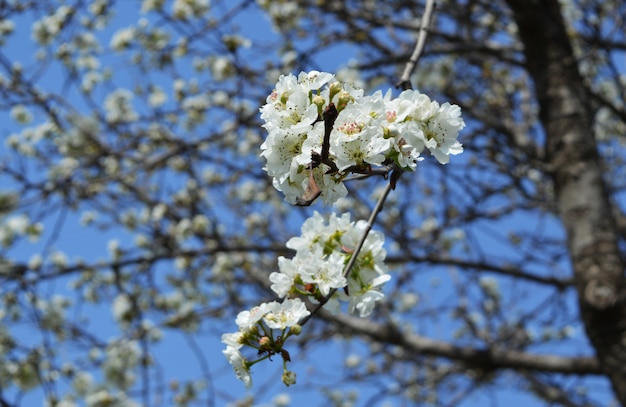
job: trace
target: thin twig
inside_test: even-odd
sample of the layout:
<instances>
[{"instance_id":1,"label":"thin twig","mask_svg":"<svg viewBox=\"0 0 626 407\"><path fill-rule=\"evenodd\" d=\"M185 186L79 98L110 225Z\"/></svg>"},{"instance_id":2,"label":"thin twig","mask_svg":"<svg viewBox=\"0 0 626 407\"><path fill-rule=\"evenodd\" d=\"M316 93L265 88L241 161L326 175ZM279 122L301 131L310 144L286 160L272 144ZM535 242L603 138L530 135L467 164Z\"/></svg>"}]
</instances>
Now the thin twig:
<instances>
[{"instance_id":1,"label":"thin twig","mask_svg":"<svg viewBox=\"0 0 626 407\"><path fill-rule=\"evenodd\" d=\"M423 52L431 20L432 13L435 4L435 0L426 0L425 10L421 20L417 42L414 50L409 60L406 65L400 80L395 86L404 90L412 88L410 80L410 76L414 70Z\"/></svg>"},{"instance_id":2,"label":"thin twig","mask_svg":"<svg viewBox=\"0 0 626 407\"><path fill-rule=\"evenodd\" d=\"M369 234L378 215L382 210L385 202L390 192L395 189L396 184L403 171L395 165L391 168L386 168L385 178L389 171L391 171L391 177L382 194L379 198L369 218L365 229L362 234L360 239L343 271L343 276L347 278L358 257L359 254ZM431 18L434 5L434 0L426 0L426 5L424 14L421 21L420 30L415 49L405 67L404 72L397 86L406 89L411 89L410 76L416 66L423 51ZM319 301L308 316L304 317L299 323L303 327L332 297L336 293L337 289L332 289L329 293ZM336 116L333 116L332 112L328 112L330 117L324 119L327 127L325 133L329 136ZM329 140L324 139L324 144L329 143Z\"/></svg>"},{"instance_id":3,"label":"thin twig","mask_svg":"<svg viewBox=\"0 0 626 407\"><path fill-rule=\"evenodd\" d=\"M324 111L323 113L324 125L324 138L322 146L321 157L322 162L326 164L329 159L330 138L336 118L338 117L338 110L331 101L330 103Z\"/></svg>"},{"instance_id":4,"label":"thin twig","mask_svg":"<svg viewBox=\"0 0 626 407\"><path fill-rule=\"evenodd\" d=\"M358 257L359 254L375 222L378 215L382 210L386 200L393 187L391 182L386 184L385 189L379 198L368 220L365 228L357 245L354 249L348 262L344 268L343 276L347 278ZM302 319L299 324L302 326L327 303L337 290L338 289L332 289L315 307L308 316Z\"/></svg>"}]
</instances>

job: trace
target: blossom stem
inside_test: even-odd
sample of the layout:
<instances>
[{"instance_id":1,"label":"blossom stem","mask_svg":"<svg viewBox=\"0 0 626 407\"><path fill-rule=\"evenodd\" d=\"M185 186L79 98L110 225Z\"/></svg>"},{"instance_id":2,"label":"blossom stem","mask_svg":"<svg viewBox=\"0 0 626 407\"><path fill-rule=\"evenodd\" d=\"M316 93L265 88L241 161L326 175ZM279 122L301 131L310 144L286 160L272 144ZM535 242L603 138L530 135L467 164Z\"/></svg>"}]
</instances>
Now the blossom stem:
<instances>
[{"instance_id":1,"label":"blossom stem","mask_svg":"<svg viewBox=\"0 0 626 407\"><path fill-rule=\"evenodd\" d=\"M359 241L353 251L348 262L343 271L343 276L347 278L358 257L359 254L373 226L378 215L382 210L385 202L389 194L395 187L395 182L388 182L383 192L379 198L368 220L365 228L361 236ZM327 303L337 290L335 287L324 297L323 297L311 312L299 322L299 325L304 326L308 321L314 315ZM398 174L395 177L396 182L402 172L403 171L398 170Z\"/></svg>"},{"instance_id":2,"label":"blossom stem","mask_svg":"<svg viewBox=\"0 0 626 407\"><path fill-rule=\"evenodd\" d=\"M347 278L349 273L355 262L372 227L378 215L382 210L385 202L388 196L391 191L396 186L389 182L386 186L383 192L379 198L367 222L366 227L357 245L354 249L347 265L344 270L343 275Z\"/></svg>"},{"instance_id":3,"label":"blossom stem","mask_svg":"<svg viewBox=\"0 0 626 407\"><path fill-rule=\"evenodd\" d=\"M335 173L339 171L334 161L329 157L330 143L330 138L333 128L335 121L338 116L338 111L334 104L331 101L323 113L324 125L324 136L321 153L321 162L331 168L326 173Z\"/></svg>"},{"instance_id":4,"label":"blossom stem","mask_svg":"<svg viewBox=\"0 0 626 407\"><path fill-rule=\"evenodd\" d=\"M324 125L324 137L323 141L321 154L322 162L326 162L329 158L330 136L336 119L338 115L338 111L331 101L323 113Z\"/></svg>"}]
</instances>

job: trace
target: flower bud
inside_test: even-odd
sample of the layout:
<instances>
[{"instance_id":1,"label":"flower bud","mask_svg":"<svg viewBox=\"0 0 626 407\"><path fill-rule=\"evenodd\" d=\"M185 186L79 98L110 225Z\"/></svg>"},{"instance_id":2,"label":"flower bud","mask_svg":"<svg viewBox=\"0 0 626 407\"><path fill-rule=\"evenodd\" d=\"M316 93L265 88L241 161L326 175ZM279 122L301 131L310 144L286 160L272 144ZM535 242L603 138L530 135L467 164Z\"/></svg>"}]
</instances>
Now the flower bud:
<instances>
[{"instance_id":1,"label":"flower bud","mask_svg":"<svg viewBox=\"0 0 626 407\"><path fill-rule=\"evenodd\" d=\"M297 335L296 336L300 334L302 330L302 326L298 324L294 324L290 329L290 334L295 335Z\"/></svg>"},{"instance_id":2,"label":"flower bud","mask_svg":"<svg viewBox=\"0 0 626 407\"><path fill-rule=\"evenodd\" d=\"M264 336L259 339L259 345L262 347L266 347L270 345L271 343L270 337Z\"/></svg>"},{"instance_id":3,"label":"flower bud","mask_svg":"<svg viewBox=\"0 0 626 407\"><path fill-rule=\"evenodd\" d=\"M335 95L336 95L342 90L342 86L341 83L337 82L334 82L329 85L330 96L329 94L329 100L332 101Z\"/></svg>"},{"instance_id":4,"label":"flower bud","mask_svg":"<svg viewBox=\"0 0 626 407\"><path fill-rule=\"evenodd\" d=\"M295 372L285 370L282 376L282 380L285 385L288 386L292 385L296 383L296 376Z\"/></svg>"},{"instance_id":5,"label":"flower bud","mask_svg":"<svg viewBox=\"0 0 626 407\"><path fill-rule=\"evenodd\" d=\"M318 115L322 116L324 104L326 103L326 99L323 96L319 95L314 95L312 101L313 104L317 106L318 110Z\"/></svg>"},{"instance_id":6,"label":"flower bud","mask_svg":"<svg viewBox=\"0 0 626 407\"><path fill-rule=\"evenodd\" d=\"M337 110L340 111L344 109L348 104L354 101L354 99L352 95L345 91L342 91L338 96Z\"/></svg>"}]
</instances>

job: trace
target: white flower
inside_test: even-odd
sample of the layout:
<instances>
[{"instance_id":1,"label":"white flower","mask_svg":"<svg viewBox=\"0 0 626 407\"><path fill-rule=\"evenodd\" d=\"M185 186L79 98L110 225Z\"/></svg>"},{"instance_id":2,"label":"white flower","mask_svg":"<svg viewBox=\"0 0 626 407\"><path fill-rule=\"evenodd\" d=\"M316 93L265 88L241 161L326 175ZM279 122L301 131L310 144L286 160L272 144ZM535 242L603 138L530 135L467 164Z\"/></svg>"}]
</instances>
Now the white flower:
<instances>
[{"instance_id":1,"label":"white flower","mask_svg":"<svg viewBox=\"0 0 626 407\"><path fill-rule=\"evenodd\" d=\"M239 351L238 349L231 346L227 346L226 350L223 350L223 354L227 357L228 361L232 366L238 379L244 382L247 388L250 388L252 384L252 379L250 374L250 370L246 360Z\"/></svg>"},{"instance_id":2,"label":"white flower","mask_svg":"<svg viewBox=\"0 0 626 407\"><path fill-rule=\"evenodd\" d=\"M33 120L33 116L29 109L23 105L19 104L12 107L10 113L13 120L20 124L28 124Z\"/></svg>"},{"instance_id":3,"label":"white flower","mask_svg":"<svg viewBox=\"0 0 626 407\"><path fill-rule=\"evenodd\" d=\"M217 81L222 81L236 74L236 69L229 57L223 56L218 56L211 59L210 62L210 67L213 78Z\"/></svg>"},{"instance_id":4,"label":"white flower","mask_svg":"<svg viewBox=\"0 0 626 407\"><path fill-rule=\"evenodd\" d=\"M143 0L141 8L141 13L144 14L149 12L153 10L161 10L163 5L164 0Z\"/></svg>"},{"instance_id":5,"label":"white flower","mask_svg":"<svg viewBox=\"0 0 626 407\"><path fill-rule=\"evenodd\" d=\"M289 394L283 393L276 395L273 399L273 405L276 407L286 407L290 405L291 401Z\"/></svg>"},{"instance_id":6,"label":"white flower","mask_svg":"<svg viewBox=\"0 0 626 407\"><path fill-rule=\"evenodd\" d=\"M13 233L17 235L23 235L26 233L27 229L30 224L30 221L28 216L24 214L15 215L10 217L6 222L6 227Z\"/></svg>"},{"instance_id":7,"label":"white flower","mask_svg":"<svg viewBox=\"0 0 626 407\"><path fill-rule=\"evenodd\" d=\"M112 306L112 312L114 317L116 321L120 322L124 321L132 316L133 305L129 297L125 293L120 293L114 300Z\"/></svg>"},{"instance_id":8,"label":"white flower","mask_svg":"<svg viewBox=\"0 0 626 407\"><path fill-rule=\"evenodd\" d=\"M310 183L310 172L308 168L313 150L319 154L324 133L323 123L317 121L322 106L312 103L313 93L333 78L332 74L313 71L308 73L301 73L297 78L293 75L282 75L277 82L276 87L267 98L266 103L260 110L264 125L268 132L267 138L261 147L261 156L267 160L267 164L264 168L273 179L273 184L276 189L283 192L288 202L295 203L299 197L303 196ZM313 175L325 202L331 203L348 193L341 181L342 176L327 174L328 166L322 165L314 170ZM324 90L326 99L327 104L328 90Z\"/></svg>"},{"instance_id":9,"label":"white flower","mask_svg":"<svg viewBox=\"0 0 626 407\"><path fill-rule=\"evenodd\" d=\"M248 329L254 326L268 311L268 303L264 303L254 307L250 310L243 311L238 314L236 318L236 324L242 329Z\"/></svg>"},{"instance_id":10,"label":"white flower","mask_svg":"<svg viewBox=\"0 0 626 407\"><path fill-rule=\"evenodd\" d=\"M358 294L351 297L350 306L350 312L354 312L358 310L360 318L369 316L372 312L376 302L381 300L385 297L383 293L374 289L381 286L386 282L390 280L390 275L385 274L373 279L369 285L371 288L364 292Z\"/></svg>"},{"instance_id":11,"label":"white flower","mask_svg":"<svg viewBox=\"0 0 626 407\"><path fill-rule=\"evenodd\" d=\"M93 71L89 71L83 75L83 79L81 83L81 90L87 93L89 93L93 90L96 85L102 81L102 74L98 72Z\"/></svg>"},{"instance_id":12,"label":"white flower","mask_svg":"<svg viewBox=\"0 0 626 407\"><path fill-rule=\"evenodd\" d=\"M77 371L73 378L72 386L78 395L84 397L93 384L93 377L87 372L81 371Z\"/></svg>"},{"instance_id":13,"label":"white flower","mask_svg":"<svg viewBox=\"0 0 626 407\"><path fill-rule=\"evenodd\" d=\"M227 333L223 334L221 338L221 342L225 344L229 347L236 348L234 349L239 349L244 345L241 341L243 337L243 332L239 331L240 332L231 333Z\"/></svg>"},{"instance_id":14,"label":"white flower","mask_svg":"<svg viewBox=\"0 0 626 407\"><path fill-rule=\"evenodd\" d=\"M51 263L58 267L62 268L67 266L68 260L68 259L65 253L57 251L54 251L50 256Z\"/></svg>"},{"instance_id":15,"label":"white flower","mask_svg":"<svg viewBox=\"0 0 626 407\"><path fill-rule=\"evenodd\" d=\"M111 393L105 389L101 389L89 394L85 397L85 405L88 407L104 407L113 405L117 407L137 407L140 405L133 401L128 399L126 395L121 392L115 393Z\"/></svg>"},{"instance_id":16,"label":"white flower","mask_svg":"<svg viewBox=\"0 0 626 407\"><path fill-rule=\"evenodd\" d=\"M32 255L28 261L28 265L29 269L34 270L38 270L42 267L43 263L43 258L41 254L37 253Z\"/></svg>"},{"instance_id":17,"label":"white flower","mask_svg":"<svg viewBox=\"0 0 626 407\"><path fill-rule=\"evenodd\" d=\"M280 272L272 272L269 277L270 282L272 282L271 289L281 298L285 297L291 290L294 284L294 280L298 273L298 267L296 263L296 258L292 259L288 259L282 256L278 257L278 263Z\"/></svg>"},{"instance_id":18,"label":"white flower","mask_svg":"<svg viewBox=\"0 0 626 407\"><path fill-rule=\"evenodd\" d=\"M0 37L4 37L7 36L13 32L15 28L15 23L11 20L5 18L1 20L0 21Z\"/></svg>"},{"instance_id":19,"label":"white flower","mask_svg":"<svg viewBox=\"0 0 626 407\"><path fill-rule=\"evenodd\" d=\"M302 279L304 283L312 283L317 285L320 292L324 296L328 295L331 289L337 289L347 286L347 280L343 275L344 261L345 257L343 254L336 252L333 253L325 259L320 258L321 251L316 254L311 253L309 257L310 261L306 262L302 270Z\"/></svg>"},{"instance_id":20,"label":"white flower","mask_svg":"<svg viewBox=\"0 0 626 407\"><path fill-rule=\"evenodd\" d=\"M135 27L128 27L119 30L114 34L111 40L109 45L113 50L120 51L129 47L135 37L136 31Z\"/></svg>"},{"instance_id":21,"label":"white flower","mask_svg":"<svg viewBox=\"0 0 626 407\"><path fill-rule=\"evenodd\" d=\"M385 107L380 91L373 96L361 98L358 103L352 103L340 112L335 122L334 129L331 135L331 151L336 158L339 170L344 170L352 166L362 166L366 164L380 165L385 160L385 155L390 148L390 140L383 137L381 125L384 118Z\"/></svg>"},{"instance_id":22,"label":"white flower","mask_svg":"<svg viewBox=\"0 0 626 407\"><path fill-rule=\"evenodd\" d=\"M264 319L268 326L273 329L279 329L283 330L287 328L295 325L303 318L309 315L310 313L303 302L298 298L293 299L286 299L280 304L276 302L270 303L270 307L273 308L269 313L265 315Z\"/></svg>"},{"instance_id":23,"label":"white flower","mask_svg":"<svg viewBox=\"0 0 626 407\"><path fill-rule=\"evenodd\" d=\"M155 85L151 87L150 92L148 96L148 102L151 107L158 107L164 104L167 100L167 96L165 92L158 86Z\"/></svg>"},{"instance_id":24,"label":"white flower","mask_svg":"<svg viewBox=\"0 0 626 407\"><path fill-rule=\"evenodd\" d=\"M293 166L292 170L284 180L280 181L276 178L273 179L273 186L278 190L284 193L286 201L292 204L296 202L298 198L303 196L310 183L310 170L296 166L292 160L291 165ZM324 203L329 204L333 203L338 199L347 195L347 190L345 186L341 181L341 177L331 174L326 174L326 169L321 166L313 170L313 176L317 185L321 190L321 195Z\"/></svg>"},{"instance_id":25,"label":"white flower","mask_svg":"<svg viewBox=\"0 0 626 407\"><path fill-rule=\"evenodd\" d=\"M302 85L305 89L310 90L315 90L319 89L324 85L331 81L334 77L334 75L329 73L316 71L315 70L307 73L305 72L301 72L298 77L298 83Z\"/></svg>"},{"instance_id":26,"label":"white flower","mask_svg":"<svg viewBox=\"0 0 626 407\"><path fill-rule=\"evenodd\" d=\"M326 247L333 250L339 247L340 241L327 241L334 236L340 236L351 227L350 217L350 213L345 213L339 218L335 213L331 213L328 218L328 223L325 222L324 218L319 212L315 211L313 215L304 222L301 228L301 236L291 238L286 245L289 248L297 251L302 250L314 250L313 245L319 245L323 249Z\"/></svg>"},{"instance_id":27,"label":"white flower","mask_svg":"<svg viewBox=\"0 0 626 407\"><path fill-rule=\"evenodd\" d=\"M465 123L461 117L461 110L459 106L446 103L440 106L436 114L432 119L427 122L426 131L425 131L427 140L433 142L432 145L428 142L427 146L436 159L442 164L449 162L449 156L459 154L463 152L463 148L461 144L457 139L459 131L465 127Z\"/></svg>"},{"instance_id":28,"label":"white flower","mask_svg":"<svg viewBox=\"0 0 626 407\"><path fill-rule=\"evenodd\" d=\"M249 39L240 35L222 35L222 42L226 45L229 50L234 50L240 47L246 48L250 48L253 42Z\"/></svg>"},{"instance_id":29,"label":"white flower","mask_svg":"<svg viewBox=\"0 0 626 407\"><path fill-rule=\"evenodd\" d=\"M175 18L183 20L186 20L193 17L200 17L209 10L209 0L175 0L172 6L172 13Z\"/></svg>"},{"instance_id":30,"label":"white flower","mask_svg":"<svg viewBox=\"0 0 626 407\"><path fill-rule=\"evenodd\" d=\"M350 368L354 368L358 367L361 363L361 358L359 355L355 354L350 354L345 358L344 363L346 367Z\"/></svg>"},{"instance_id":31,"label":"white flower","mask_svg":"<svg viewBox=\"0 0 626 407\"><path fill-rule=\"evenodd\" d=\"M40 44L43 45L48 45L59 35L66 21L75 10L72 7L65 5L56 8L55 14L44 17L41 19L34 22L32 26L32 38Z\"/></svg>"},{"instance_id":32,"label":"white flower","mask_svg":"<svg viewBox=\"0 0 626 407\"><path fill-rule=\"evenodd\" d=\"M106 97L104 105L105 106L107 122L111 123L130 122L137 120L138 116L134 110L131 103L133 96L132 92L126 89L117 89Z\"/></svg>"},{"instance_id":33,"label":"white flower","mask_svg":"<svg viewBox=\"0 0 626 407\"><path fill-rule=\"evenodd\" d=\"M380 274L384 273L386 269L384 262L386 255L386 251L383 246L384 244L384 235L378 231L370 231L359 254L358 261L358 265L362 268L366 268ZM348 229L341 237L341 242L342 246L350 250L355 249L367 225L365 221L361 220L355 224L352 228Z\"/></svg>"},{"instance_id":34,"label":"white flower","mask_svg":"<svg viewBox=\"0 0 626 407\"><path fill-rule=\"evenodd\" d=\"M265 141L261 146L262 151L261 156L266 158L267 162L265 170L280 183L284 182L290 177L293 166L296 171L293 175L297 175L297 164L291 161L296 157L301 154L301 147L307 137L307 133L299 133L291 131L278 130L271 131Z\"/></svg>"}]
</instances>

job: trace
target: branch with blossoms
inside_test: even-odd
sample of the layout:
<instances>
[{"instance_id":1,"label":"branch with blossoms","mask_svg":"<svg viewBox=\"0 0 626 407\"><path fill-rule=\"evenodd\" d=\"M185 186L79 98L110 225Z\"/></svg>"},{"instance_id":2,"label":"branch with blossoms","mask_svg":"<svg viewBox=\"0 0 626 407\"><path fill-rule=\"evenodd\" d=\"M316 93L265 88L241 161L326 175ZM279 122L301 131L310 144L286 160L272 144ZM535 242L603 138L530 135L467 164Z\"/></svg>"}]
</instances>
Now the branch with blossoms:
<instances>
[{"instance_id":1,"label":"branch with blossoms","mask_svg":"<svg viewBox=\"0 0 626 407\"><path fill-rule=\"evenodd\" d=\"M348 194L344 181L380 174L390 181L368 220L351 221L348 213L338 216L334 212L325 218L317 212L302 225L301 236L291 238L285 245L296 252L293 258L278 257L278 271L270 274L271 288L280 300L262 304L239 314L236 319L239 331L222 335L222 342L226 344L225 354L236 374L247 386L251 386L251 366L277 355L283 359L283 382L288 386L296 382L295 373L286 368L291 359L284 345L289 338L300 334L303 326L322 306L337 314L345 302L348 311L365 318L372 313L376 304L384 298L382 288L390 278L385 263L384 236L371 228L387 197L401 173L415 171L425 149L441 164L449 163L450 155L460 154L464 149L457 139L459 131L465 126L459 105L441 104L416 90L406 89L393 99L391 90L365 95L363 90L338 81L330 73L311 71L281 76L260 112L268 135L261 147L261 155L266 161L265 169L272 178L274 187L285 195L285 200L294 205L307 206L321 196L324 203L331 204ZM417 60L414 54L403 75L402 86L407 89L408 77ZM256 350L256 359L245 358L241 351L244 347ZM427 31L422 29L418 41L419 55ZM428 11L421 24L426 28L430 15ZM302 298L314 306L311 312Z\"/></svg>"}]
</instances>

